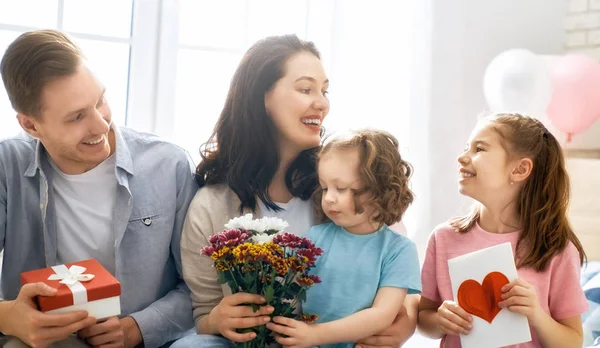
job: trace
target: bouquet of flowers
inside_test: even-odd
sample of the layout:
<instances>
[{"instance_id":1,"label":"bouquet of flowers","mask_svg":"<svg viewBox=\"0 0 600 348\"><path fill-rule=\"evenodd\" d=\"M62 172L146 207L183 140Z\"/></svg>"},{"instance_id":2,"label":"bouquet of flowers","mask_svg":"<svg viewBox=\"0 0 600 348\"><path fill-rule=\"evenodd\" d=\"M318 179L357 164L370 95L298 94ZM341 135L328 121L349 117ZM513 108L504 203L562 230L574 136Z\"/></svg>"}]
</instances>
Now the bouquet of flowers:
<instances>
[{"instance_id":1,"label":"bouquet of flowers","mask_svg":"<svg viewBox=\"0 0 600 348\"><path fill-rule=\"evenodd\" d=\"M272 316L284 316L308 322L313 322L318 319L316 315L306 314L298 315L293 313L298 301L303 302L306 297L306 290L315 283L321 283L319 277L309 274L318 257L324 252L309 240L284 231L288 226L287 222L277 218L269 218L253 219L251 213L231 220L225 226L225 230L209 238L210 245L203 248L200 253L212 258L221 283L227 283L234 293L243 292L262 295L274 309ZM257 338L245 343L238 343L238 347L265 347L276 342L264 325L254 328L242 330L241 332L255 331ZM253 305L255 312L260 307Z\"/></svg>"}]
</instances>

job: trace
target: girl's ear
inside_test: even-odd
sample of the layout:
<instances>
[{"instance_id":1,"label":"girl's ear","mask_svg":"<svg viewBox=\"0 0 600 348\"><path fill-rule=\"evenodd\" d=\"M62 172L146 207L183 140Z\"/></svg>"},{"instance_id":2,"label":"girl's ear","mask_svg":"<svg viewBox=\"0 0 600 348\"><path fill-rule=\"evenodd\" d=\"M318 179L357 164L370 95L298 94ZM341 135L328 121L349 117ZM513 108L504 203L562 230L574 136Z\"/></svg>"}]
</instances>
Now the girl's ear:
<instances>
[{"instance_id":1,"label":"girl's ear","mask_svg":"<svg viewBox=\"0 0 600 348\"><path fill-rule=\"evenodd\" d=\"M531 174L533 167L533 161L529 158L522 158L516 162L516 167L511 171L510 178L511 182L522 182L526 180Z\"/></svg>"}]
</instances>

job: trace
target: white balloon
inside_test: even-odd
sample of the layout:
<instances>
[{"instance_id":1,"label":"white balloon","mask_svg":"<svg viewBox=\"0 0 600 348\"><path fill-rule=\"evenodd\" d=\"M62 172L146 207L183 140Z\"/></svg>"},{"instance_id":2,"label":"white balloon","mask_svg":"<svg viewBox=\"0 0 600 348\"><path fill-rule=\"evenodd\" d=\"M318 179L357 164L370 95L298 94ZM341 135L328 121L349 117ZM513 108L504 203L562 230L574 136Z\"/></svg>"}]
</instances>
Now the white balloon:
<instances>
[{"instance_id":1,"label":"white balloon","mask_svg":"<svg viewBox=\"0 0 600 348\"><path fill-rule=\"evenodd\" d=\"M544 118L552 93L552 88L548 63L542 58L527 50L521 49L512 49L501 53L492 60L485 71L483 87L486 100L491 111L495 113L502 112L514 112L538 118Z\"/></svg>"}]
</instances>

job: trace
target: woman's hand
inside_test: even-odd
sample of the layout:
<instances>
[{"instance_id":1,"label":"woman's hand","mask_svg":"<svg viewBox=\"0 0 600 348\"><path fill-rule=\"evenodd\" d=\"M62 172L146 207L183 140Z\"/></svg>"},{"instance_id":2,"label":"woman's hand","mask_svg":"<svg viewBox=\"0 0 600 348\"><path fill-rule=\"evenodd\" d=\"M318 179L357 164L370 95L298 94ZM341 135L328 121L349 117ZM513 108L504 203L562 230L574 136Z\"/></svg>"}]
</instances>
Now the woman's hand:
<instances>
[{"instance_id":1,"label":"woman's hand","mask_svg":"<svg viewBox=\"0 0 600 348\"><path fill-rule=\"evenodd\" d=\"M255 338L256 334L252 332L246 333L237 333L236 329L252 328L256 326L263 325L270 321L269 314L273 312L274 308L270 306L261 306L259 310L255 312L249 304L256 304L261 305L266 303L265 298L259 295L244 293L239 293L224 297L221 301L211 312L208 319L210 327L214 328L213 331L218 331L220 334L234 342L246 342Z\"/></svg>"}]
</instances>

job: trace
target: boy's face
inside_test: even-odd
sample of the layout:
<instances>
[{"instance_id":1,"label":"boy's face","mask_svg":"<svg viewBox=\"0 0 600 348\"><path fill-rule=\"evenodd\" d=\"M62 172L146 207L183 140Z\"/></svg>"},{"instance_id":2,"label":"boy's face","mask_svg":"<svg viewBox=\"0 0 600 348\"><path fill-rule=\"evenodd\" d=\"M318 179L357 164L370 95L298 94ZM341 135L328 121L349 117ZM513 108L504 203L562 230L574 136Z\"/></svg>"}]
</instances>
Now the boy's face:
<instances>
[{"instance_id":1,"label":"boy's face","mask_svg":"<svg viewBox=\"0 0 600 348\"><path fill-rule=\"evenodd\" d=\"M322 208L327 217L337 225L342 227L349 232L356 234L365 234L373 232L379 227L374 223L370 220L374 213L373 208L368 205L363 205L364 211L361 213L356 213L355 201L355 193L362 188L363 184L360 178L359 169L360 161L358 149L350 150L332 150L320 158L318 166L318 171L319 181L322 191ZM366 200L368 193L362 195L359 199L361 203Z\"/></svg>"},{"instance_id":2,"label":"boy's face","mask_svg":"<svg viewBox=\"0 0 600 348\"><path fill-rule=\"evenodd\" d=\"M68 174L79 174L87 171L95 167L109 157L114 147L114 134L111 130L111 111L104 95L105 89L85 65L81 64L79 68L73 75L56 79L45 86L41 96L41 114L37 117L21 114L17 115L22 127L30 134L39 139L52 159L62 171Z\"/></svg>"}]
</instances>

